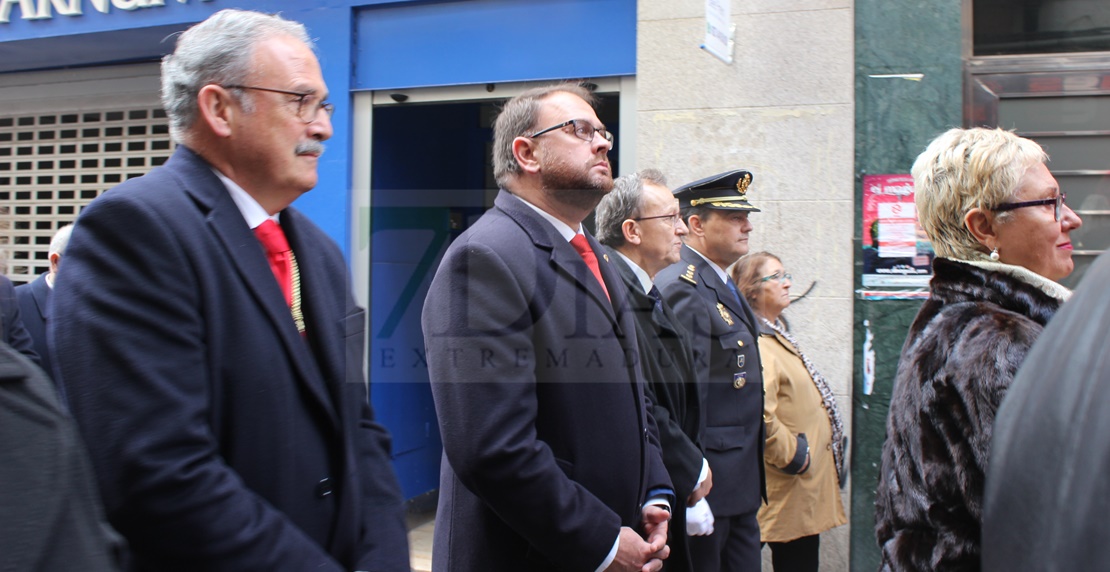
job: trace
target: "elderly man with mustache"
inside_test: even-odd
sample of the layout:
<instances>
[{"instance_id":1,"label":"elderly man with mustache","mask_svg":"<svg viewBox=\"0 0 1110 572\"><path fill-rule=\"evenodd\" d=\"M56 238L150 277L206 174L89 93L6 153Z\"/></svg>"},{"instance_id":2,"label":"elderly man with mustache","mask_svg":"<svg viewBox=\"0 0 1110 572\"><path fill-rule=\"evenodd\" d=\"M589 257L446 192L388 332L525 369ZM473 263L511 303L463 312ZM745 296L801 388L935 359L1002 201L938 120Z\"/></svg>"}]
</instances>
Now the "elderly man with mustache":
<instances>
[{"instance_id":1,"label":"elderly man with mustache","mask_svg":"<svg viewBox=\"0 0 1110 572\"><path fill-rule=\"evenodd\" d=\"M374 422L361 369L364 313L351 298L344 259L334 242L289 204L317 184L317 160L332 129L328 91L304 26L280 17L227 9L185 32L163 64L163 100L178 149L165 165L121 185L92 202L77 220L54 295L53 335L56 368L90 448L110 522L128 539L130 570L409 571L408 552L399 488L390 463L388 433Z\"/></svg>"}]
</instances>

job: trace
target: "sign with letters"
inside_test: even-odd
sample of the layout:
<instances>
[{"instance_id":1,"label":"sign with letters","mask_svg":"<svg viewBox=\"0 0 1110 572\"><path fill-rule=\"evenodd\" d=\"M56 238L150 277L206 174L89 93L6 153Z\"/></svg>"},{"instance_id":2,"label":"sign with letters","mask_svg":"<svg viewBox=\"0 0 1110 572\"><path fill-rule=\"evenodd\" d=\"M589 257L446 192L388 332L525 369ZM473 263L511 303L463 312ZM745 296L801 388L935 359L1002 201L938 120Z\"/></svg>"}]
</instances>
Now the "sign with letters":
<instances>
[{"instance_id":1,"label":"sign with letters","mask_svg":"<svg viewBox=\"0 0 1110 572\"><path fill-rule=\"evenodd\" d=\"M83 15L86 10L93 10L105 14L110 14L116 11L132 11L140 9L164 7L167 2L173 3L186 4L190 2L210 2L214 0L0 0L0 24L9 24L14 13L18 13L19 18L25 20L50 20L57 16L77 17Z\"/></svg>"},{"instance_id":2,"label":"sign with letters","mask_svg":"<svg viewBox=\"0 0 1110 572\"><path fill-rule=\"evenodd\" d=\"M862 282L865 287L926 287L931 276L931 265L934 254L931 244L917 220L914 198L914 181L909 174L893 175L866 175L863 182L863 271Z\"/></svg>"}]
</instances>

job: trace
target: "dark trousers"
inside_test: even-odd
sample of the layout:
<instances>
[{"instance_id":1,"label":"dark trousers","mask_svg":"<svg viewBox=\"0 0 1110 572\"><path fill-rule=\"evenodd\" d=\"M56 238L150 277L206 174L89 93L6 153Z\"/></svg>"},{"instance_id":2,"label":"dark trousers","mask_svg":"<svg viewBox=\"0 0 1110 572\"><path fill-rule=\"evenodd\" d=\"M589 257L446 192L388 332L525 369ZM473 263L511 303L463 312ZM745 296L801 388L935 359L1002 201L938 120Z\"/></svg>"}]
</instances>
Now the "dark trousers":
<instances>
[{"instance_id":1,"label":"dark trousers","mask_svg":"<svg viewBox=\"0 0 1110 572\"><path fill-rule=\"evenodd\" d=\"M761 572L761 547L759 526L756 517L756 511L744 515L728 517L717 516L714 524L714 534L707 536L688 536L688 545L695 572Z\"/></svg>"},{"instance_id":2,"label":"dark trousers","mask_svg":"<svg viewBox=\"0 0 1110 572\"><path fill-rule=\"evenodd\" d=\"M773 542L767 543L771 546L773 568L774 572L818 572L819 564L819 552L820 536L816 534L787 542Z\"/></svg>"}]
</instances>

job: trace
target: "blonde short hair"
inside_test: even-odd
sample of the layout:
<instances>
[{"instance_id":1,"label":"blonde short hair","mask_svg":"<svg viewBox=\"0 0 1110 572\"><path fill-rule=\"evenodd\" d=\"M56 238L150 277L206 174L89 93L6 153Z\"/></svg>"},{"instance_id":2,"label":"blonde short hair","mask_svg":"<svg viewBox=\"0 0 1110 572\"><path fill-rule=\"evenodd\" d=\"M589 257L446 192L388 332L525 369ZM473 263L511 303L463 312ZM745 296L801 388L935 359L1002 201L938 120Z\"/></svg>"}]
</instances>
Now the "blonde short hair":
<instances>
[{"instance_id":1,"label":"blonde short hair","mask_svg":"<svg viewBox=\"0 0 1110 572\"><path fill-rule=\"evenodd\" d=\"M973 128L969 129L954 128L936 137L916 159L911 170L915 186L915 200L918 217L938 256L967 260L980 258L985 249L964 226L964 216L973 208L990 209L1010 200L1017 193L1019 183L1029 168L1048 161L1048 156L1037 143L1002 129ZM1000 213L999 220L1004 222L1008 213Z\"/></svg>"}]
</instances>

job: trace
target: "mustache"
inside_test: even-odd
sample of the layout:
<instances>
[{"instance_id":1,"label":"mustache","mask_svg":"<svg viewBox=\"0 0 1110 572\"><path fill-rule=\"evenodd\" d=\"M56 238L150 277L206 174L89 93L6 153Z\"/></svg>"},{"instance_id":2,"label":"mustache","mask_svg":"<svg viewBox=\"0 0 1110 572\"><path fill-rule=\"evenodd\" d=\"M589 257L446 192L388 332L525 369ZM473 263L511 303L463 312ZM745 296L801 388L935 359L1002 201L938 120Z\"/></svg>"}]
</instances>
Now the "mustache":
<instances>
[{"instance_id":1,"label":"mustache","mask_svg":"<svg viewBox=\"0 0 1110 572\"><path fill-rule=\"evenodd\" d=\"M312 154L321 155L326 151L326 146L321 142L313 140L309 140L307 141L303 141L298 144L295 149L295 154L299 155L302 154Z\"/></svg>"}]
</instances>

